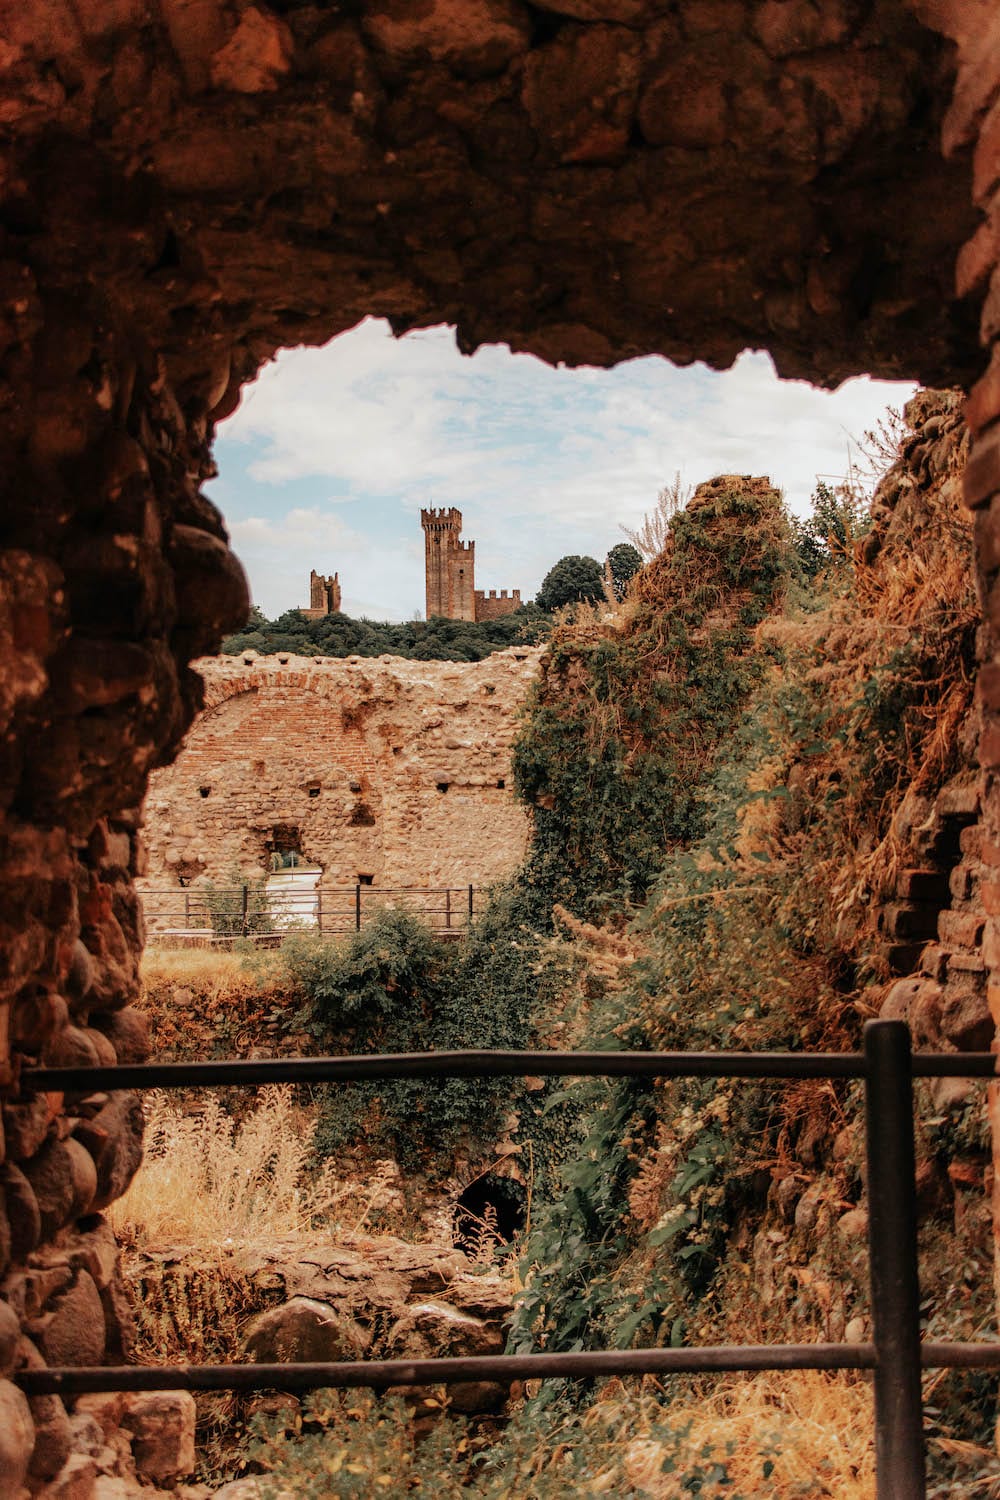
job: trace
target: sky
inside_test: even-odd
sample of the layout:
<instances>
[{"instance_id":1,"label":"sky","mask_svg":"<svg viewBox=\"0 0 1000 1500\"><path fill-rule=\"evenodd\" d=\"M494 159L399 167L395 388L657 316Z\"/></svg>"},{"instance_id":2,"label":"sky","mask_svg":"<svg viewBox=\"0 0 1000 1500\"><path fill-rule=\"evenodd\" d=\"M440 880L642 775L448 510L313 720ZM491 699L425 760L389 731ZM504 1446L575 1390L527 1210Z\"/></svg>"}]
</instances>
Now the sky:
<instances>
[{"instance_id":1,"label":"sky","mask_svg":"<svg viewBox=\"0 0 1000 1500\"><path fill-rule=\"evenodd\" d=\"M855 445L891 406L901 408L915 387L858 378L829 393L777 378L767 353L746 352L724 373L697 364L681 370L659 356L629 361L612 370L555 368L501 346L485 346L469 359L457 351L453 330L442 326L393 339L386 323L370 318L323 348L284 350L245 391L239 410L218 428L215 454L220 473L207 490L226 518L235 550L248 571L254 601L269 617L308 602L309 569L340 575L345 613L397 621L424 614L422 507L456 505L464 515L463 537L476 541L476 587L521 589L524 600L533 597L550 566L568 552L603 557L654 506L658 492L678 475L690 487L721 473L768 474L796 513L805 514L818 476L835 480L860 456Z\"/></svg>"}]
</instances>

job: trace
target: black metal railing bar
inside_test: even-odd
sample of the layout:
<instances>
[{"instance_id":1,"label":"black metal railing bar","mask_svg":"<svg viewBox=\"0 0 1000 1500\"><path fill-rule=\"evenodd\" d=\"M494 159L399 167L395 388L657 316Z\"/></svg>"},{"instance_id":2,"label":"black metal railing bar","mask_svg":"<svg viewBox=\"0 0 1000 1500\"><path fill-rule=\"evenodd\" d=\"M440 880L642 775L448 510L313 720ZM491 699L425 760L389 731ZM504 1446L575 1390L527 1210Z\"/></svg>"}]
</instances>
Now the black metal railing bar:
<instances>
[{"instance_id":1,"label":"black metal railing bar","mask_svg":"<svg viewBox=\"0 0 1000 1500\"><path fill-rule=\"evenodd\" d=\"M92 1092L113 1089L358 1081L366 1079L510 1076L703 1077L794 1079L864 1079L868 1169L869 1247L874 1329L871 1343L752 1346L718 1346L341 1363L50 1369L17 1372L14 1377L28 1394L169 1389L211 1390L306 1389L321 1386L386 1386L490 1379L583 1378L612 1374L658 1374L779 1369L871 1369L875 1380L877 1500L926 1500L925 1459L920 1368L1000 1368L1000 1342L921 1344L912 1084L915 1077L996 1078L1000 1061L994 1053L912 1053L908 1028L900 1021L872 1021L866 1026L863 1053L506 1052L473 1050L242 1062L130 1064L109 1068L22 1068L20 1084L39 1091Z\"/></svg>"},{"instance_id":2,"label":"black metal railing bar","mask_svg":"<svg viewBox=\"0 0 1000 1500\"><path fill-rule=\"evenodd\" d=\"M692 1077L802 1079L864 1079L869 1068L863 1053L642 1052L638 1051L468 1050L192 1063L153 1063L92 1067L32 1067L21 1070L22 1084L38 1091L63 1091L197 1087L366 1081L412 1078L547 1076L669 1078ZM989 1053L912 1053L912 1077L1000 1077L1000 1055Z\"/></svg>"}]
</instances>

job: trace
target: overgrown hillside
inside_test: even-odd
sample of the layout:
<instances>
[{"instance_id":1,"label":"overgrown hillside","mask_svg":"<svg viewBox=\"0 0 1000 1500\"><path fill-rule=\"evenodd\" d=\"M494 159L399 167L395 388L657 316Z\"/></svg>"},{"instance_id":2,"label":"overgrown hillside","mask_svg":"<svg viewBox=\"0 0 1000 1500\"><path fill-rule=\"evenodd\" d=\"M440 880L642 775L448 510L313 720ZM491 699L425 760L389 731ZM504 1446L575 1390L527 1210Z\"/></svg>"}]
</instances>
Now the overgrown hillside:
<instances>
[{"instance_id":1,"label":"overgrown hillside","mask_svg":"<svg viewBox=\"0 0 1000 1500\"><path fill-rule=\"evenodd\" d=\"M640 579L636 605L618 633L560 638L519 758L527 791L556 793L539 815L539 842L529 868L580 912L602 908L585 855L589 846L615 895L648 893L626 936L633 953L608 973L608 943L589 933L606 975L603 1000L592 1006L590 1044L659 1048L849 1048L922 947L898 943L893 903L908 867L924 865L936 798L972 786L974 730L971 684L977 611L958 482L966 449L957 396L924 392L911 404L902 454L875 494L872 529L817 598L793 587L782 600L781 530L751 531L741 559L763 575L734 596L719 586L709 628L699 610L716 579L678 568L705 504L677 520L672 547ZM540 1214L521 1267L527 1282L513 1342L517 1349L866 1335L867 1301L858 1090L830 1083L789 1087L679 1081L650 1089L615 1084L592 1106L587 1147L565 1175L563 1194ZM920 1147L928 1326L968 1337L991 1317L990 1236L983 1182L987 1156L982 1094L925 1097ZM934 1383L942 1423L964 1417L967 1436L988 1439L996 1381L950 1374Z\"/></svg>"}]
</instances>

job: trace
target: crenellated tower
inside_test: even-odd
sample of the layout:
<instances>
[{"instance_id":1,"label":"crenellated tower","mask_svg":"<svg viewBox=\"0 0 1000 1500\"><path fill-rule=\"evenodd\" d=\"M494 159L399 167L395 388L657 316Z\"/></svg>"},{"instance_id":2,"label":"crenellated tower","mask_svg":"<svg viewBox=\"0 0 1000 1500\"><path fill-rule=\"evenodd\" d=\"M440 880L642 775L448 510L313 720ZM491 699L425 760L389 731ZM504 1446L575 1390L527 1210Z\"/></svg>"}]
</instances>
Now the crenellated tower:
<instances>
[{"instance_id":1,"label":"crenellated tower","mask_svg":"<svg viewBox=\"0 0 1000 1500\"><path fill-rule=\"evenodd\" d=\"M462 514L456 507L421 510L421 522L425 536L426 617L438 616L471 621L477 619L474 581L475 542L461 542Z\"/></svg>"}]
</instances>

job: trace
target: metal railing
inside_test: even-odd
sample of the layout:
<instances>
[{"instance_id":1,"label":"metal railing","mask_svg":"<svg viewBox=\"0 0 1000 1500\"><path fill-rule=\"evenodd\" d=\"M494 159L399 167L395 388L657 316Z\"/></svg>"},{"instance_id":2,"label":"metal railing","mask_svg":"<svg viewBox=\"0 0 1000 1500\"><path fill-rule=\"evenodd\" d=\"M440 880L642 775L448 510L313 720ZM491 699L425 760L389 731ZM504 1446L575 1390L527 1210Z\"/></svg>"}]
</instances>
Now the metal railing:
<instances>
[{"instance_id":1,"label":"metal railing","mask_svg":"<svg viewBox=\"0 0 1000 1500\"><path fill-rule=\"evenodd\" d=\"M163 1367L55 1368L18 1371L13 1378L28 1395L169 1389L194 1391L371 1387L468 1381L776 1370L871 1370L874 1378L877 1500L926 1500L921 1368L1000 1368L1000 1342L921 1342L912 1079L919 1077L997 1078L999 1059L991 1053L913 1054L905 1023L875 1020L866 1026L862 1053L451 1052L280 1060L23 1069L21 1082L32 1090L74 1093L129 1088L341 1082L378 1079L522 1076L687 1077L802 1079L859 1079L864 1081L873 1336L871 1342L718 1346L380 1361Z\"/></svg>"},{"instance_id":2,"label":"metal railing","mask_svg":"<svg viewBox=\"0 0 1000 1500\"><path fill-rule=\"evenodd\" d=\"M473 885L445 888L413 887L381 887L360 883L347 887L319 887L282 890L246 883L227 886L156 887L140 890L149 943L223 946L238 938L276 944L293 932L333 935L361 930L365 923L387 908L403 909L422 919L438 936L457 937L466 931L476 915L476 889Z\"/></svg>"}]
</instances>

